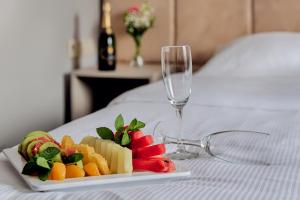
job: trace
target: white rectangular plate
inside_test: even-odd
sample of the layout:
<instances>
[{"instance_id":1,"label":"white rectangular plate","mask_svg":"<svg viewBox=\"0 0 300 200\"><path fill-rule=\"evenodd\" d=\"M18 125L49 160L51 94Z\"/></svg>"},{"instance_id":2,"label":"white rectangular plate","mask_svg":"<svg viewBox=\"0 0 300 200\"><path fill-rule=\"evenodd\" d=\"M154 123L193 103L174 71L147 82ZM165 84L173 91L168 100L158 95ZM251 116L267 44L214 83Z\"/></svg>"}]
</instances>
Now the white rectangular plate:
<instances>
[{"instance_id":1,"label":"white rectangular plate","mask_svg":"<svg viewBox=\"0 0 300 200\"><path fill-rule=\"evenodd\" d=\"M112 185L116 185L122 183L129 183L150 181L157 180L170 179L189 176L191 175L190 171L185 170L181 169L177 166L176 172L168 173L163 173L141 172L135 172L131 174L122 174L106 175L94 177L89 177L66 179L63 181L56 181L52 180L42 181L37 178L37 177L25 175L22 174L22 170L26 162L23 158L17 151L17 146L12 148L6 149L3 151L5 155L20 175L22 177L32 190L37 191L49 191L67 189L80 187L108 185L108 184Z\"/></svg>"}]
</instances>

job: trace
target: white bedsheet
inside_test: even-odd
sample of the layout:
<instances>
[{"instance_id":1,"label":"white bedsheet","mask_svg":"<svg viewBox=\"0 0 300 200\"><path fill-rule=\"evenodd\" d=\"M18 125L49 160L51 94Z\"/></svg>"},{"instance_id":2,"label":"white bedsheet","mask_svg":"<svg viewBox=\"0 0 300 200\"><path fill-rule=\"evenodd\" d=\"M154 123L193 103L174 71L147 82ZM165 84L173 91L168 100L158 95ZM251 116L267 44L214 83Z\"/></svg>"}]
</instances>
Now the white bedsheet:
<instances>
[{"instance_id":1,"label":"white bedsheet","mask_svg":"<svg viewBox=\"0 0 300 200\"><path fill-rule=\"evenodd\" d=\"M0 160L0 199L85 199L209 199L300 199L300 156L298 152L300 145L300 85L297 76L270 78L263 77L259 78L226 78L203 76L199 74L194 77L193 83L192 96L184 111L184 117L185 121L184 132L189 133L187 137L198 138L214 131L233 129L255 130L267 132L278 138L271 142L277 145L267 159L271 160L271 166L232 164L215 159L203 153L199 159L177 162L177 164L183 165L192 170L192 177L164 183L131 186L119 188L103 188L87 190L44 193L32 193L19 177L1 153ZM95 128L102 126L113 127L113 119L121 112L124 116L126 121L136 117L147 123L146 132L152 132L154 125L159 121L174 115L174 111L166 99L162 82L153 84L133 90L117 98L106 108L51 131L58 140L65 134L71 134L78 141L86 134L96 135Z\"/></svg>"}]
</instances>

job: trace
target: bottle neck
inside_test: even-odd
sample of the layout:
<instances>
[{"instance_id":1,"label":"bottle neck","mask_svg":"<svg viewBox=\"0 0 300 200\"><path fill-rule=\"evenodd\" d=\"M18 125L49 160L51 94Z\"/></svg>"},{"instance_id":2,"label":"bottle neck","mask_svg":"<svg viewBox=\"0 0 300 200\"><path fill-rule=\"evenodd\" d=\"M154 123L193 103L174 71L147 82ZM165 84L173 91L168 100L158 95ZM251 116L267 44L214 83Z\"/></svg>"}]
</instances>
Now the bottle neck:
<instances>
[{"instance_id":1,"label":"bottle neck","mask_svg":"<svg viewBox=\"0 0 300 200\"><path fill-rule=\"evenodd\" d=\"M110 34L112 33L111 22L110 12L105 10L104 10L102 22L102 30L103 28L106 32L106 33Z\"/></svg>"}]
</instances>

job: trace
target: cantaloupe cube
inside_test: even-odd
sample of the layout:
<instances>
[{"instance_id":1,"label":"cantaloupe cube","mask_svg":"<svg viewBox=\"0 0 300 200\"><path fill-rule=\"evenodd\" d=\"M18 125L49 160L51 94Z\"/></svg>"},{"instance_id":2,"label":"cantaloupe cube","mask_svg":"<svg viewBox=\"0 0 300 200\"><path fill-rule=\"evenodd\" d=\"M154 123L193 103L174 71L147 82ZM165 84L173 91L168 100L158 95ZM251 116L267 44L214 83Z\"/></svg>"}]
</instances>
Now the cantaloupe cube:
<instances>
[{"instance_id":1,"label":"cantaloupe cube","mask_svg":"<svg viewBox=\"0 0 300 200\"><path fill-rule=\"evenodd\" d=\"M66 178L75 178L84 177L85 175L85 171L79 166L72 164L70 165L66 165Z\"/></svg>"},{"instance_id":2,"label":"cantaloupe cube","mask_svg":"<svg viewBox=\"0 0 300 200\"><path fill-rule=\"evenodd\" d=\"M92 162L90 162L85 165L83 167L84 170L88 176L99 176L101 175L98 168L96 163Z\"/></svg>"}]
</instances>

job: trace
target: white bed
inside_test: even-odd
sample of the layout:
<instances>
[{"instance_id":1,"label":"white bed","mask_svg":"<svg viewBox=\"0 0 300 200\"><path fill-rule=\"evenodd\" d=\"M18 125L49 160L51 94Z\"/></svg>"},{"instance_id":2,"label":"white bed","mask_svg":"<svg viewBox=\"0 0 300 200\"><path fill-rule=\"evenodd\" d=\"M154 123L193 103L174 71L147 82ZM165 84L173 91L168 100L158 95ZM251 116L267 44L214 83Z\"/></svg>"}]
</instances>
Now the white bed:
<instances>
[{"instance_id":1,"label":"white bed","mask_svg":"<svg viewBox=\"0 0 300 200\"><path fill-rule=\"evenodd\" d=\"M258 34L240 39L227 46L206 64L205 68L194 75L193 81L192 96L184 111L184 131L189 138L198 138L212 132L233 129L253 130L267 132L279 139L275 141L277 146L267 158L272 161L270 166L233 164L215 159L203 153L198 159L177 162L193 171L191 177L170 182L114 188L103 188L88 190L55 192L47 193L32 193L12 168L2 153L0 157L0 199L124 199L282 199L300 199L300 156L298 152L300 145L300 34L290 33L271 33L269 34ZM174 116L174 111L167 101L165 94L163 83L158 82L128 92L113 100L108 107L51 131L54 136L58 139L67 133L72 135L77 141L87 134L96 135L95 128L101 126L113 127L113 119L121 112L127 121L136 117L146 122L147 126L144 130L150 133L157 122Z\"/></svg>"}]
</instances>

